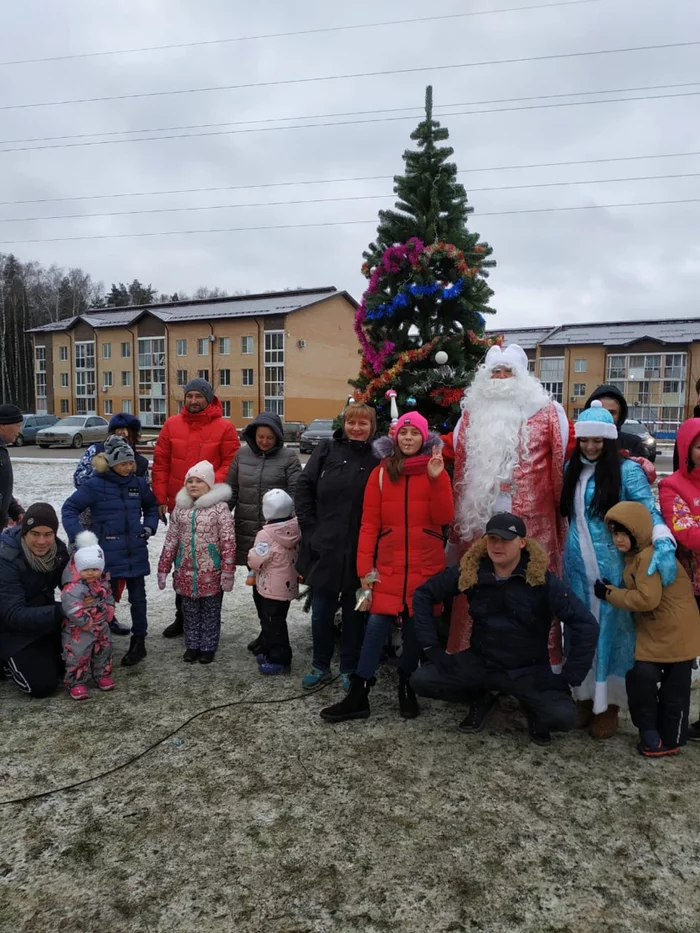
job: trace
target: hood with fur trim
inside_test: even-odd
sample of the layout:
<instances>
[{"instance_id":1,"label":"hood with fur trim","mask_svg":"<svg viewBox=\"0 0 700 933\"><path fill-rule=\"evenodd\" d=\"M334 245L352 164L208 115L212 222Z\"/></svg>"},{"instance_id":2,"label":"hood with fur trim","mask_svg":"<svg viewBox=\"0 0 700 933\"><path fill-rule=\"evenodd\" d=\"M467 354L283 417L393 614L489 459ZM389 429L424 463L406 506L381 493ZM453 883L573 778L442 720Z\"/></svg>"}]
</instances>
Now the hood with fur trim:
<instances>
[{"instance_id":1,"label":"hood with fur trim","mask_svg":"<svg viewBox=\"0 0 700 933\"><path fill-rule=\"evenodd\" d=\"M228 502L232 497L232 489L227 483L218 483L206 493L195 500L190 496L185 487L180 490L176 497L176 505L184 509L193 508L199 510L213 506L221 502Z\"/></svg>"},{"instance_id":2,"label":"hood with fur trim","mask_svg":"<svg viewBox=\"0 0 700 933\"><path fill-rule=\"evenodd\" d=\"M392 456L395 451L395 444L393 438L386 436L375 439L372 443L372 450L375 455L381 459L385 459ZM442 448L444 444L440 437L433 432L429 432L426 440L421 449L420 454L430 456L434 447Z\"/></svg>"},{"instance_id":3,"label":"hood with fur trim","mask_svg":"<svg viewBox=\"0 0 700 933\"><path fill-rule=\"evenodd\" d=\"M523 568L526 583L532 587L544 585L549 562L548 554L536 539L528 539L519 565L515 572ZM482 538L477 542L465 553L460 562L459 591L464 592L477 585L481 562L488 557L486 539Z\"/></svg>"}]
</instances>

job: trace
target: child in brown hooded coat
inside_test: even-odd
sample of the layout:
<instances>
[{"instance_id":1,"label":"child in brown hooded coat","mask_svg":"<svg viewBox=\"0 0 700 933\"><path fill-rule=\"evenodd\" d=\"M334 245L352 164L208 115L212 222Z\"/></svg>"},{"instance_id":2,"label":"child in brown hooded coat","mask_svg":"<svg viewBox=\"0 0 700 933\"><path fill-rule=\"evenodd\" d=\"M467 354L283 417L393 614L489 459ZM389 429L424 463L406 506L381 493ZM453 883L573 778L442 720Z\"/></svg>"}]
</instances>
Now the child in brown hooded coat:
<instances>
[{"instance_id":1,"label":"child in brown hooded coat","mask_svg":"<svg viewBox=\"0 0 700 933\"><path fill-rule=\"evenodd\" d=\"M652 543L653 521L646 506L636 502L621 502L608 511L605 519L618 550L625 554L624 588L613 587L605 581L596 581L595 594L614 606L634 613L636 625L635 664L625 677L631 719L640 732L638 751L646 757L659 757L678 753L687 740L692 663L700 651L700 615L689 578L678 560L676 582L663 588L658 571L650 576L646 573L655 552Z\"/></svg>"}]
</instances>

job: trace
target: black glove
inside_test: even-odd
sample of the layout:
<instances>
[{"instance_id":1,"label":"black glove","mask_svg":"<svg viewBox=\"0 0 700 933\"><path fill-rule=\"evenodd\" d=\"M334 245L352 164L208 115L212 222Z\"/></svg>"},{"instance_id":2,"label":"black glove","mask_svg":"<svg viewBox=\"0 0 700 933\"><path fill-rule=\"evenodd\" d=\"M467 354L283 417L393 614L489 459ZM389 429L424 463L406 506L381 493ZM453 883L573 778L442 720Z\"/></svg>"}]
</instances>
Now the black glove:
<instances>
[{"instance_id":1,"label":"black glove","mask_svg":"<svg viewBox=\"0 0 700 933\"><path fill-rule=\"evenodd\" d=\"M425 655L428 661L434 664L441 669L447 669L453 662L453 656L449 654L440 648L435 646L425 650Z\"/></svg>"},{"instance_id":2,"label":"black glove","mask_svg":"<svg viewBox=\"0 0 700 933\"><path fill-rule=\"evenodd\" d=\"M607 598L608 591L606 581L596 580L594 586L594 592L596 597L604 602Z\"/></svg>"}]
</instances>

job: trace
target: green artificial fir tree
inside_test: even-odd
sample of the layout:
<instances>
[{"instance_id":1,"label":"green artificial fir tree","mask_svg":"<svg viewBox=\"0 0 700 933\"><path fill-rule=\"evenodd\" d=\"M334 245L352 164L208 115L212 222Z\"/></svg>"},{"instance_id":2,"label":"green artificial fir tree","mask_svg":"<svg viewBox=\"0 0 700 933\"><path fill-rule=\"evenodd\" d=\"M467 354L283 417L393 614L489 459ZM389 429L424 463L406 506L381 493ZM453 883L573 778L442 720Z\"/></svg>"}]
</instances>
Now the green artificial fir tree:
<instances>
[{"instance_id":1,"label":"green artificial fir tree","mask_svg":"<svg viewBox=\"0 0 700 933\"><path fill-rule=\"evenodd\" d=\"M495 311L488 304L493 293L487 282L488 268L494 266L491 247L466 227L471 208L464 187L457 182L457 166L449 160L455 150L442 144L450 135L432 115L432 87L426 88L426 115L411 136L419 148L404 152L405 175L395 176L396 210L381 211L376 240L367 249L362 270L370 282L355 318L355 329L361 345L362 360L359 378L351 381L357 398L377 407L379 424L386 430L391 417L387 392L396 392L399 411L418 409L428 420L432 428L442 431L452 428L460 412L459 403L470 376L492 341L484 336L485 314Z\"/></svg>"}]
</instances>

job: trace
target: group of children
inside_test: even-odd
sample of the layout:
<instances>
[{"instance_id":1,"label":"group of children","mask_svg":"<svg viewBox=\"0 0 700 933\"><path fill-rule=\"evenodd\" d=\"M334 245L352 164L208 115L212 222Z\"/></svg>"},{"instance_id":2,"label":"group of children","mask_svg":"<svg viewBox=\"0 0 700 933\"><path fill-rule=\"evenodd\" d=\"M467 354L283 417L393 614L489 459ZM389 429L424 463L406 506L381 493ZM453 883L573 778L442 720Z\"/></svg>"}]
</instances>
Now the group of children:
<instances>
[{"instance_id":1,"label":"group of children","mask_svg":"<svg viewBox=\"0 0 700 933\"><path fill-rule=\"evenodd\" d=\"M114 690L109 624L114 618L115 597L128 587L133 626L130 648L122 659L123 666L131 666L146 656L145 639L147 630L144 576L150 571L146 543L158 526L157 502L146 480L135 475L136 455L126 440L113 435L94 459L94 474L63 504L62 521L76 548L63 576L62 602L64 615L62 637L66 685L73 700L87 699L89 675L100 690ZM158 565L158 586L162 590L173 567L173 587L182 600L185 645L184 662L212 663L220 640L222 594L233 589L236 561L234 524L230 509L231 489L226 483L216 483L212 464L204 459L189 470L173 510ZM262 636L256 658L261 675L289 673L292 655L286 621L290 601L298 596L298 576L295 568L300 532L291 497L282 489L269 490L263 497L262 506L266 524L259 532L247 559L262 601ZM80 530L87 509L92 531Z\"/></svg>"}]
</instances>

